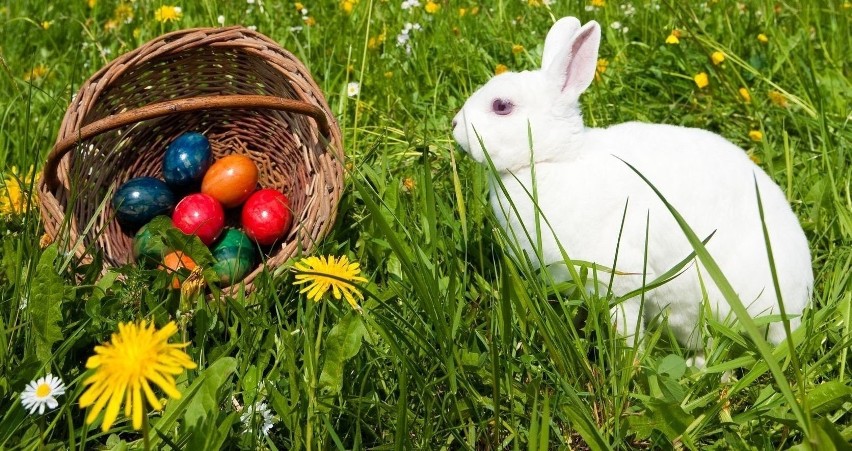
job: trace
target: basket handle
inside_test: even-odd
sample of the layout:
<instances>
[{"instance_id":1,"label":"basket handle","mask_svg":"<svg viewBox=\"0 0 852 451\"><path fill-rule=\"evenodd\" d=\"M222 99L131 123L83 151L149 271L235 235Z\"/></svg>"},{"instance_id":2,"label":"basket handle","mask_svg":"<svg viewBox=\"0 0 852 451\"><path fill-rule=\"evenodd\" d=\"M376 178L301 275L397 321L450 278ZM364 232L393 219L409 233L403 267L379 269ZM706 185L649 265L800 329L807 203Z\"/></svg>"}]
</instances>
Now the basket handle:
<instances>
[{"instance_id":1,"label":"basket handle","mask_svg":"<svg viewBox=\"0 0 852 451\"><path fill-rule=\"evenodd\" d=\"M115 129L138 122L166 116L177 113L217 109L251 109L258 108L279 110L307 115L315 120L320 132L326 139L330 139L330 129L328 119L321 108L306 102L278 97L259 95L218 95L176 99L147 105L140 108L109 116L85 126L56 143L48 157L44 169L44 182L52 191L59 183L57 173L59 163L64 155L72 149L76 143Z\"/></svg>"}]
</instances>

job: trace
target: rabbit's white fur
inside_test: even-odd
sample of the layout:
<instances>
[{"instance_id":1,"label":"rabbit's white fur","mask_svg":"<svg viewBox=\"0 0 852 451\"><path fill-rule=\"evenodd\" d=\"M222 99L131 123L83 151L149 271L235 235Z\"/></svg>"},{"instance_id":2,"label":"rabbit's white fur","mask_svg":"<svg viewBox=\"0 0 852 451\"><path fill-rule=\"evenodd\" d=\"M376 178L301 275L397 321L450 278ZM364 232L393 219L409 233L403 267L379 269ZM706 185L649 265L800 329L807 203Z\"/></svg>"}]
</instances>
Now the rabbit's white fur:
<instances>
[{"instance_id":1,"label":"rabbit's white fur","mask_svg":"<svg viewBox=\"0 0 852 451\"><path fill-rule=\"evenodd\" d=\"M595 21L581 26L575 17L559 19L546 38L541 70L499 74L472 95L454 119L453 136L476 161L487 162L486 151L512 203L495 183L491 188L490 202L501 224L535 263L536 237L531 158L534 164L536 190L541 217L542 265L550 265L552 276L563 281L568 276L559 244L571 259L612 267L618 245L613 294L622 295L642 286L648 222L646 283L669 270L693 251L680 227L652 189L623 162L628 162L653 183L702 239L715 232L706 246L753 317L780 313L770 271L755 190L755 180L759 188L784 305L794 329L810 297L813 279L808 243L798 221L779 187L734 144L709 131L668 125L629 122L602 129L584 127L577 99L594 79L601 28ZM679 277L645 294L644 321L665 314L678 341L694 350L702 346L695 333L705 292L714 316L724 320L732 311L702 265L696 259ZM611 315L619 331L626 336L643 331L639 296L614 307ZM774 322L768 328L767 339L776 344L786 337L782 323ZM605 290L612 276L606 272L597 279Z\"/></svg>"}]
</instances>

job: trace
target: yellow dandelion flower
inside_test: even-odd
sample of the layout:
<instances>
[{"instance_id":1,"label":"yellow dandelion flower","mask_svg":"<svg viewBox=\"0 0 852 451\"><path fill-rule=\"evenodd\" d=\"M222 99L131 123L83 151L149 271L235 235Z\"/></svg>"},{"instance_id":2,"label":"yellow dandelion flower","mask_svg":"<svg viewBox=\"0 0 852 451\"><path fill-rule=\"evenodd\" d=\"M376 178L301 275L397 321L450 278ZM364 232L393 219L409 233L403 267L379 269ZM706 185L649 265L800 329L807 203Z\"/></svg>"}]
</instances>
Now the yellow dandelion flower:
<instances>
[{"instance_id":1,"label":"yellow dandelion flower","mask_svg":"<svg viewBox=\"0 0 852 451\"><path fill-rule=\"evenodd\" d=\"M410 177L406 177L402 182L403 188L406 192L411 192L415 189L416 185L416 183L414 179Z\"/></svg>"},{"instance_id":2,"label":"yellow dandelion flower","mask_svg":"<svg viewBox=\"0 0 852 451\"><path fill-rule=\"evenodd\" d=\"M119 26L119 22L114 19L109 19L104 25L104 30L107 31L111 31L117 29Z\"/></svg>"},{"instance_id":3,"label":"yellow dandelion flower","mask_svg":"<svg viewBox=\"0 0 852 451\"><path fill-rule=\"evenodd\" d=\"M40 25L42 29L46 30L49 29L52 23L49 21L42 21Z\"/></svg>"},{"instance_id":4,"label":"yellow dandelion flower","mask_svg":"<svg viewBox=\"0 0 852 451\"><path fill-rule=\"evenodd\" d=\"M763 133L761 131L757 130L750 130L748 134L749 138L753 141L758 142L762 141L763 137Z\"/></svg>"},{"instance_id":5,"label":"yellow dandelion flower","mask_svg":"<svg viewBox=\"0 0 852 451\"><path fill-rule=\"evenodd\" d=\"M605 5L605 0L591 0L590 5L596 7L604 7Z\"/></svg>"},{"instance_id":6,"label":"yellow dandelion flower","mask_svg":"<svg viewBox=\"0 0 852 451\"><path fill-rule=\"evenodd\" d=\"M0 215L17 215L25 213L29 210L36 200L34 191L31 195L26 189L32 177L33 168L31 166L27 174L20 174L18 168L13 166L10 171L4 178L0 179Z\"/></svg>"},{"instance_id":7,"label":"yellow dandelion flower","mask_svg":"<svg viewBox=\"0 0 852 451\"><path fill-rule=\"evenodd\" d=\"M97 2L97 0L87 0L87 4L89 8L93 8L96 6Z\"/></svg>"},{"instance_id":8,"label":"yellow dandelion flower","mask_svg":"<svg viewBox=\"0 0 852 451\"><path fill-rule=\"evenodd\" d=\"M43 64L39 64L34 67L28 72L23 76L24 81L32 81L44 78L48 72L48 68Z\"/></svg>"},{"instance_id":9,"label":"yellow dandelion flower","mask_svg":"<svg viewBox=\"0 0 852 451\"><path fill-rule=\"evenodd\" d=\"M745 87L740 87L742 88L739 88L738 92L740 96L746 103L750 103L751 101L751 96L749 92Z\"/></svg>"},{"instance_id":10,"label":"yellow dandelion flower","mask_svg":"<svg viewBox=\"0 0 852 451\"><path fill-rule=\"evenodd\" d=\"M53 239L49 234L45 232L40 238L39 243L39 249L43 249L47 248L50 244L52 244L54 240Z\"/></svg>"},{"instance_id":11,"label":"yellow dandelion flower","mask_svg":"<svg viewBox=\"0 0 852 451\"><path fill-rule=\"evenodd\" d=\"M307 17L303 17L303 19L304 23L308 26L312 26L316 25L316 20L314 17L310 16L305 16Z\"/></svg>"},{"instance_id":12,"label":"yellow dandelion flower","mask_svg":"<svg viewBox=\"0 0 852 451\"><path fill-rule=\"evenodd\" d=\"M127 3L120 3L116 8L113 14L113 20L120 23L129 23L133 18L133 9L131 5Z\"/></svg>"},{"instance_id":13,"label":"yellow dandelion flower","mask_svg":"<svg viewBox=\"0 0 852 451\"><path fill-rule=\"evenodd\" d=\"M341 9L347 14L351 14L354 8L354 2L350 0L342 0L340 4Z\"/></svg>"},{"instance_id":14,"label":"yellow dandelion flower","mask_svg":"<svg viewBox=\"0 0 852 451\"><path fill-rule=\"evenodd\" d=\"M344 255L337 258L333 256L323 257L310 256L294 264L293 269L296 273L294 285L307 284L299 293L307 293L308 299L318 302L330 289L335 299L340 300L342 295L354 310L360 311L361 309L355 298L363 299L363 295L353 282L367 282L366 278L360 276L360 265L356 262L349 262L348 257Z\"/></svg>"},{"instance_id":15,"label":"yellow dandelion flower","mask_svg":"<svg viewBox=\"0 0 852 451\"><path fill-rule=\"evenodd\" d=\"M206 283L202 274L202 269L199 265L191 269L191 272L180 286L181 292L181 297L184 299L190 299L202 291Z\"/></svg>"},{"instance_id":16,"label":"yellow dandelion flower","mask_svg":"<svg viewBox=\"0 0 852 451\"><path fill-rule=\"evenodd\" d=\"M725 61L726 57L724 53L720 51L716 51L711 54L710 58L714 65L718 65Z\"/></svg>"},{"instance_id":17,"label":"yellow dandelion flower","mask_svg":"<svg viewBox=\"0 0 852 451\"><path fill-rule=\"evenodd\" d=\"M155 10L154 16L156 20L161 23L172 22L176 22L180 20L182 16L182 11L180 7L174 6L162 6Z\"/></svg>"},{"instance_id":18,"label":"yellow dandelion flower","mask_svg":"<svg viewBox=\"0 0 852 451\"><path fill-rule=\"evenodd\" d=\"M709 78L707 74L708 73L702 72L693 77L694 80L696 84L699 89L702 89L709 85Z\"/></svg>"},{"instance_id":19,"label":"yellow dandelion flower","mask_svg":"<svg viewBox=\"0 0 852 451\"><path fill-rule=\"evenodd\" d=\"M512 53L515 54L519 54L523 52L525 47L519 44L516 44L512 46Z\"/></svg>"},{"instance_id":20,"label":"yellow dandelion flower","mask_svg":"<svg viewBox=\"0 0 852 451\"><path fill-rule=\"evenodd\" d=\"M392 78L393 76L393 72L391 71L387 71L384 73L384 77L388 79Z\"/></svg>"},{"instance_id":21,"label":"yellow dandelion flower","mask_svg":"<svg viewBox=\"0 0 852 451\"><path fill-rule=\"evenodd\" d=\"M478 5L476 6L471 7L470 12L471 15L476 15L480 12L480 8Z\"/></svg>"},{"instance_id":22,"label":"yellow dandelion flower","mask_svg":"<svg viewBox=\"0 0 852 451\"><path fill-rule=\"evenodd\" d=\"M142 397L143 392L148 404L158 411L164 407L152 391L150 381L159 386L168 397L175 399L181 398L174 376L181 374L185 369L192 369L197 366L183 350L189 343L171 344L167 340L179 330L173 321L158 331L153 324L143 321L138 323L120 323L118 333L113 334L109 343L94 347L95 354L88 359L86 367L94 373L82 382L88 387L78 400L81 408L92 407L86 419L86 424L92 424L106 405L102 428L104 432L110 429L118 415L122 402L126 401L124 415L132 418L133 429L141 429L145 407Z\"/></svg>"},{"instance_id":23,"label":"yellow dandelion flower","mask_svg":"<svg viewBox=\"0 0 852 451\"><path fill-rule=\"evenodd\" d=\"M468 14L468 9L466 8L460 8L459 7L458 12L459 17L463 17Z\"/></svg>"},{"instance_id":24,"label":"yellow dandelion flower","mask_svg":"<svg viewBox=\"0 0 852 451\"><path fill-rule=\"evenodd\" d=\"M602 74L606 72L608 65L608 60L604 58L599 58L596 64L596 68L595 79L599 81L602 79Z\"/></svg>"},{"instance_id":25,"label":"yellow dandelion flower","mask_svg":"<svg viewBox=\"0 0 852 451\"><path fill-rule=\"evenodd\" d=\"M760 158L756 155L752 154L748 154L750 160L754 163L758 165L762 163L761 162Z\"/></svg>"},{"instance_id":26,"label":"yellow dandelion flower","mask_svg":"<svg viewBox=\"0 0 852 451\"><path fill-rule=\"evenodd\" d=\"M767 35L763 33L761 33L757 35L757 39L760 43L765 44L769 42L769 39Z\"/></svg>"},{"instance_id":27,"label":"yellow dandelion flower","mask_svg":"<svg viewBox=\"0 0 852 451\"><path fill-rule=\"evenodd\" d=\"M368 40L368 48L370 49L374 49L378 48L381 44L383 44L386 39L386 34L387 33L383 32L382 33L376 36L372 37Z\"/></svg>"},{"instance_id":28,"label":"yellow dandelion flower","mask_svg":"<svg viewBox=\"0 0 852 451\"><path fill-rule=\"evenodd\" d=\"M528 6L534 7L538 7L542 6L542 0L527 0Z\"/></svg>"},{"instance_id":29,"label":"yellow dandelion flower","mask_svg":"<svg viewBox=\"0 0 852 451\"><path fill-rule=\"evenodd\" d=\"M494 71L495 75L499 75L500 74L508 71L508 67L506 65L502 64L497 64Z\"/></svg>"},{"instance_id":30,"label":"yellow dandelion flower","mask_svg":"<svg viewBox=\"0 0 852 451\"><path fill-rule=\"evenodd\" d=\"M431 0L426 3L424 7L424 11L430 14L434 14L438 12L440 8L440 4L439 4Z\"/></svg>"},{"instance_id":31,"label":"yellow dandelion flower","mask_svg":"<svg viewBox=\"0 0 852 451\"><path fill-rule=\"evenodd\" d=\"M666 38L665 43L671 45L675 45L679 44L679 38L673 33L672 33Z\"/></svg>"},{"instance_id":32,"label":"yellow dandelion flower","mask_svg":"<svg viewBox=\"0 0 852 451\"><path fill-rule=\"evenodd\" d=\"M300 2L296 2L294 5L295 9L300 12L305 8L304 4L303 4Z\"/></svg>"},{"instance_id":33,"label":"yellow dandelion flower","mask_svg":"<svg viewBox=\"0 0 852 451\"><path fill-rule=\"evenodd\" d=\"M773 104L780 107L785 108L789 105L787 99L781 92L772 90L767 94Z\"/></svg>"}]
</instances>

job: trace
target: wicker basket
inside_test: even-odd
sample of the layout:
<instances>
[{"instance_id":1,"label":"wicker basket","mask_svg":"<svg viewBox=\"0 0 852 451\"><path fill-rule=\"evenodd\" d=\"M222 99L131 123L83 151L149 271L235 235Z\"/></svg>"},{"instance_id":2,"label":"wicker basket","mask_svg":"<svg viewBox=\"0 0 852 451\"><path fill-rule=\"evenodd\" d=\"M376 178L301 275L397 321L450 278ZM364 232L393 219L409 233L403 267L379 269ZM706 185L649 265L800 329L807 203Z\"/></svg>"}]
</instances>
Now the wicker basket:
<instances>
[{"instance_id":1,"label":"wicker basket","mask_svg":"<svg viewBox=\"0 0 852 451\"><path fill-rule=\"evenodd\" d=\"M41 213L49 236L68 238L61 245L90 262L92 251L103 250L105 268L132 262L132 239L119 228L107 196L128 179L141 176L160 177L165 146L181 133L192 130L204 133L210 140L214 158L237 152L252 157L260 169L260 186L280 189L290 200L294 219L292 231L267 255L266 266L277 266L298 253L309 252L333 225L343 184L343 149L339 127L322 93L300 61L269 38L242 27L181 30L161 36L109 63L83 84L69 106L39 182ZM243 280L248 290L263 267L258 267Z\"/></svg>"}]
</instances>

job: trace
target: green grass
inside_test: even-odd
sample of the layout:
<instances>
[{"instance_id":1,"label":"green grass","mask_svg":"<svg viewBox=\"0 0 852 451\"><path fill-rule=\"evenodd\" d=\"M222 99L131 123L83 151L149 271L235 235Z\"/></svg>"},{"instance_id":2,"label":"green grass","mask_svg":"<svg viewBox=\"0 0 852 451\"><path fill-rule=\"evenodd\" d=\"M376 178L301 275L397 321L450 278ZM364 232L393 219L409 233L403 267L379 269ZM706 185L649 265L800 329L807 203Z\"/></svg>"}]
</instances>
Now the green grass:
<instances>
[{"instance_id":1,"label":"green grass","mask_svg":"<svg viewBox=\"0 0 852 451\"><path fill-rule=\"evenodd\" d=\"M400 9L401 1L359 0L349 16L338 1L302 1L317 25L292 32L303 21L293 2L183 1L181 21L162 25L153 19L160 2L135 1L132 22L108 29L119 1L28 1L0 2L0 172L43 166L72 93L94 72L116 56L177 27L216 26L220 14L227 24L255 25L307 64L340 120L350 166L336 224L317 252L349 256L364 267L364 314L358 315L344 302L312 303L300 294L287 267L272 271L249 297L230 299L219 309L199 303L184 333L197 368L179 380L184 397L150 416L152 447L319 449L603 449L611 448L766 449L847 449L852 438L852 184L852 149L850 145L850 3L839 0L735 1L680 2L632 0L635 13L613 1L587 12L582 1L558 1L548 8L517 0L443 2L435 14ZM466 97L502 64L516 71L538 66L544 35L554 19L566 15L599 20L604 30L601 57L609 61L606 70L583 97L586 124L597 127L635 119L692 126L716 131L744 148L783 187L809 238L816 280L814 301L791 345L771 348L756 335L758 325L744 319L738 326L706 318L702 328L713 340L706 372L687 368L684 353L663 325L650 327L643 350L627 349L609 329L609 299L555 285L526 262L515 261L487 203L487 171L456 150L448 124ZM122 416L107 434L87 424L76 400L82 392L86 358L124 321L150 317L160 326L174 316L177 300L164 278L127 266L102 277L98 270L38 246L42 229L37 211L0 218L0 448L93 448L101 446L143 446L142 435ZM26 384L47 372L60 376L69 387L58 408L41 416L27 414L18 399ZM246 431L237 408L257 401L267 402L276 418L268 436ZM423 25L412 34L410 54L395 43L406 21ZM674 28L684 31L677 46L663 43ZM710 86L698 90L692 76L707 72ZM360 82L360 97L346 97L346 83ZM708 261L699 237L692 236L698 258ZM718 49L728 56L718 67L708 56ZM27 77L35 66L47 69L41 77ZM744 102L737 90L747 87L752 102ZM711 279L723 285L724 274L711 270ZM726 370L736 377L730 384L720 382ZM749 131L762 131L761 142L751 141ZM383 44L368 45L382 34Z\"/></svg>"}]
</instances>

